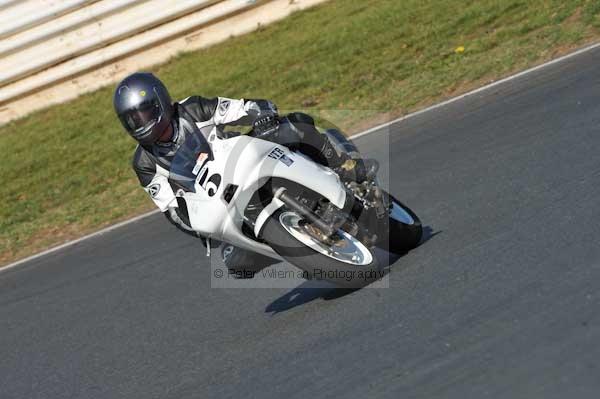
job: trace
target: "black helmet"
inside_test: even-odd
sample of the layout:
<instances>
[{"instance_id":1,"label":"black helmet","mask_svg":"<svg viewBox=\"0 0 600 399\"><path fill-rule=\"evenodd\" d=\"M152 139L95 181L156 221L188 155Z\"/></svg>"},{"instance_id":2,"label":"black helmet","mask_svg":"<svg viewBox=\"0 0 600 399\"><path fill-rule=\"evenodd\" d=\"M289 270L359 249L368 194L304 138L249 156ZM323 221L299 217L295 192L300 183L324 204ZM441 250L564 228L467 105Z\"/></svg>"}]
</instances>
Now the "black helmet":
<instances>
[{"instance_id":1,"label":"black helmet","mask_svg":"<svg viewBox=\"0 0 600 399\"><path fill-rule=\"evenodd\" d=\"M143 145L150 145L158 140L170 123L174 111L172 102L169 94L163 83L151 73L133 73L119 83L115 91L113 102L115 110L121 122L130 135Z\"/></svg>"}]
</instances>

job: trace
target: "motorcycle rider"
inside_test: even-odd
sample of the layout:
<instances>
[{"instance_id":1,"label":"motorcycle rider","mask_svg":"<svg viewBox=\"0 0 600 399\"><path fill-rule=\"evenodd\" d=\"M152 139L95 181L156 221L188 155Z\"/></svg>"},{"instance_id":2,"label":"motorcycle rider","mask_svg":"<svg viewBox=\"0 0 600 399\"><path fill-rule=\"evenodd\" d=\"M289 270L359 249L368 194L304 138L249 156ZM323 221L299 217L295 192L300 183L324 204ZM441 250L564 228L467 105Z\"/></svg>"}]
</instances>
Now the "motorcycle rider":
<instances>
[{"instance_id":1,"label":"motorcycle rider","mask_svg":"<svg viewBox=\"0 0 600 399\"><path fill-rule=\"evenodd\" d=\"M306 114L293 113L286 116L293 128L288 130L287 137L273 135L279 124L279 115L276 107L271 101L260 99L234 99L221 97L207 98L200 96L192 96L178 102L173 102L165 85L151 73L138 72L128 76L117 85L113 100L114 109L124 128L138 143L133 159L133 168L141 185L170 222L182 231L201 238L190 226L185 201L178 201L168 180L170 164L177 150L189 135L199 131L208 140L211 134L226 134L223 130L226 125L251 126L253 135L292 147L304 153L312 159L335 170L343 178L352 178L362 181L377 168L376 161L370 160L366 163L355 154L351 156L343 152L338 152L326 135L322 134L315 128L313 119ZM268 257L225 244L222 250L223 261L230 270L258 270L278 261Z\"/></svg>"}]
</instances>

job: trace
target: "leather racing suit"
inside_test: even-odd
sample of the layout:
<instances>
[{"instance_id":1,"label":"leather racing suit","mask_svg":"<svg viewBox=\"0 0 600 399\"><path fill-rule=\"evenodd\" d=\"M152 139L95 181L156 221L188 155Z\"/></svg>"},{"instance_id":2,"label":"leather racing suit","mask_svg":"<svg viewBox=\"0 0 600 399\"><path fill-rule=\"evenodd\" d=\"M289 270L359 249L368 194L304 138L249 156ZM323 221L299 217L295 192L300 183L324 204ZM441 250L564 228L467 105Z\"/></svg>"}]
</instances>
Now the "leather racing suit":
<instances>
[{"instance_id":1,"label":"leather racing suit","mask_svg":"<svg viewBox=\"0 0 600 399\"><path fill-rule=\"evenodd\" d=\"M168 180L171 162L178 148L192 132L199 131L207 138L217 130L222 131L226 125L249 126L265 115L277 115L277 107L268 100L255 100L233 99L220 97L214 98L206 98L199 96L192 96L174 104L174 114L172 119L173 133L170 142L158 142L150 146L138 145L133 158L133 168L141 185L170 222L179 229L191 235L200 237L190 226L185 202L177 198ZM336 152L327 138L316 130L313 120L308 115L297 113L288 115L299 135L296 148L320 163L327 164L338 162ZM259 268L277 261L259 254L252 253L229 245L222 251L224 262L229 268L236 267L232 263L254 264ZM291 143L279 143L287 145Z\"/></svg>"}]
</instances>

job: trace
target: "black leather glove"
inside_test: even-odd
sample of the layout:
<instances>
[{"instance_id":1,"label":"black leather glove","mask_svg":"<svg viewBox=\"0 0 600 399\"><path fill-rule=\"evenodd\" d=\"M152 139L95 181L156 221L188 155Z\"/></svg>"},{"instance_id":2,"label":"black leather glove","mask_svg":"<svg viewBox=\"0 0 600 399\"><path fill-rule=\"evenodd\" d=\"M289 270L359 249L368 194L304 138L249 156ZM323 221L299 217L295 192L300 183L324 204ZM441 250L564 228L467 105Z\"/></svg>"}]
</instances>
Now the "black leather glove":
<instances>
[{"instance_id":1,"label":"black leather glove","mask_svg":"<svg viewBox=\"0 0 600 399\"><path fill-rule=\"evenodd\" d=\"M275 114L271 113L264 114L260 116L253 122L253 128L254 136L259 137L272 134L278 129L279 125L279 117Z\"/></svg>"}]
</instances>

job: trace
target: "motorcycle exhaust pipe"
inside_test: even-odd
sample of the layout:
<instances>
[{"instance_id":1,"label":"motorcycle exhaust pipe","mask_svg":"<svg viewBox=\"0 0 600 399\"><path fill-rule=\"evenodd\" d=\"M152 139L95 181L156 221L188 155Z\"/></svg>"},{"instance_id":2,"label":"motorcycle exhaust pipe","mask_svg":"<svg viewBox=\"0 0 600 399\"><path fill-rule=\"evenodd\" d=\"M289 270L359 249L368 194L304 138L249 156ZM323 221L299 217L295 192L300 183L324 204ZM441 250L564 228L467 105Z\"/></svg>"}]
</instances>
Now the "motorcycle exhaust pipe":
<instances>
[{"instance_id":1,"label":"motorcycle exhaust pipe","mask_svg":"<svg viewBox=\"0 0 600 399\"><path fill-rule=\"evenodd\" d=\"M274 197L279 199L287 206L291 209L295 211L305 218L312 224L328 236L332 235L338 230L335 227L327 223L312 212L308 207L301 203L291 196L286 192L285 188L280 188L275 190Z\"/></svg>"}]
</instances>

